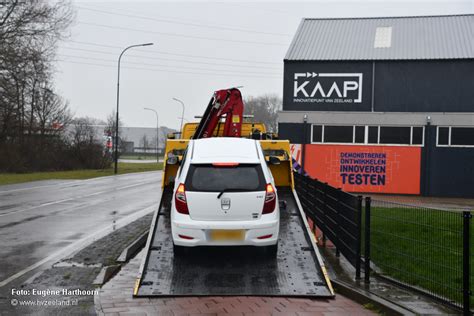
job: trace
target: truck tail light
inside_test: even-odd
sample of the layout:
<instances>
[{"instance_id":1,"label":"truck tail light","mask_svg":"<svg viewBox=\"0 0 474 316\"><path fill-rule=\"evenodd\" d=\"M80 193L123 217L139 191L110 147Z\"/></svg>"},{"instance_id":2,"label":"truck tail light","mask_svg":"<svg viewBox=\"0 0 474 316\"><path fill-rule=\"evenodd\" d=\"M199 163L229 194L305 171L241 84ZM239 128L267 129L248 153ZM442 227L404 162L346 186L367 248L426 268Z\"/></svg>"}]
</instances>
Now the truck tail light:
<instances>
[{"instance_id":1,"label":"truck tail light","mask_svg":"<svg viewBox=\"0 0 474 316\"><path fill-rule=\"evenodd\" d=\"M176 209L178 213L185 214L189 214L185 192L185 187L183 183L181 183L178 187L175 194L175 203Z\"/></svg>"},{"instance_id":2,"label":"truck tail light","mask_svg":"<svg viewBox=\"0 0 474 316\"><path fill-rule=\"evenodd\" d=\"M266 188L266 192L264 204L262 214L267 214L271 213L275 210L276 202L276 194L274 189L272 185L267 183Z\"/></svg>"}]
</instances>

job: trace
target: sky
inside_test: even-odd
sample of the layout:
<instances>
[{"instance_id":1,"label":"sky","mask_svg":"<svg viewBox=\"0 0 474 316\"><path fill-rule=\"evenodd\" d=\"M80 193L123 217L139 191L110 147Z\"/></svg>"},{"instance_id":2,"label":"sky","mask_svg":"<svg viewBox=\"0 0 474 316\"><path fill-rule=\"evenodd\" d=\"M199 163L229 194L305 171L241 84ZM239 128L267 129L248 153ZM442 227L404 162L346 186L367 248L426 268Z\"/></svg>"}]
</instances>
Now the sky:
<instances>
[{"instance_id":1,"label":"sky","mask_svg":"<svg viewBox=\"0 0 474 316\"><path fill-rule=\"evenodd\" d=\"M178 129L183 106L172 98L181 99L185 106L185 121L193 121L195 115L202 115L214 91L231 87L240 87L244 97L272 94L282 97L283 77L283 59L302 18L366 17L437 15L474 13L474 0L447 1L386 1L382 0L362 1L254 1L250 2L236 1L215 2L207 1L73 1L76 17L69 31L69 37L60 43L57 54L55 82L58 92L68 101L75 116L88 116L104 120L116 108L117 86L117 60L125 46L153 42L153 46L133 48L124 53L121 64L120 93L120 117L126 126L141 127L156 127L156 115L143 107L155 109L159 115L159 125Z\"/></svg>"}]
</instances>

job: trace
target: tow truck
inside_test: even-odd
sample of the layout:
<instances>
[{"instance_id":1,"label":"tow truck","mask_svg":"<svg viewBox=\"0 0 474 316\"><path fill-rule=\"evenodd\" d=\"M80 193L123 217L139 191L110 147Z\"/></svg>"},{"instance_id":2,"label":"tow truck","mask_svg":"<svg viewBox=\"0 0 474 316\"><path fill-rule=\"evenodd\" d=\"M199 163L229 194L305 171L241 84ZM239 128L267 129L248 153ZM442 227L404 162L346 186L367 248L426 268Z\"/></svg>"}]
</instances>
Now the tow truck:
<instances>
[{"instance_id":1,"label":"tow truck","mask_svg":"<svg viewBox=\"0 0 474 316\"><path fill-rule=\"evenodd\" d=\"M159 207L154 214L145 248L146 254L143 258L133 292L134 297L203 296L251 295L260 296L334 297L334 291L316 244L316 240L311 230L294 188L290 144L288 140L278 140L273 133L269 133L263 123L253 122L244 122L244 105L240 91L236 88L215 91L200 121L184 125L179 138L167 139L165 150L165 159L163 168L162 191ZM170 207L173 194L173 186L178 167L190 139L221 137L247 137L259 140L267 161L278 159L279 163L268 164L278 189L280 201L280 225L279 248L276 258L261 257L251 249L233 247L224 249L198 247L186 256L174 256L170 222Z\"/></svg>"}]
</instances>

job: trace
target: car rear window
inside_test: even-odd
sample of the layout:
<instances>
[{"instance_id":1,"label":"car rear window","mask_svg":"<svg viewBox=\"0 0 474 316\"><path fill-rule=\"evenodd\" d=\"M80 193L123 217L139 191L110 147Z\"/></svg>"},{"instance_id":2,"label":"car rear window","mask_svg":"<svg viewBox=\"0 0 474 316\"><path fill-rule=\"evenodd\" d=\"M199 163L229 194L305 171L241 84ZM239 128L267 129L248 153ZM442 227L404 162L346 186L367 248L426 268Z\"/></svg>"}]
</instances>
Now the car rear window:
<instances>
[{"instance_id":1,"label":"car rear window","mask_svg":"<svg viewBox=\"0 0 474 316\"><path fill-rule=\"evenodd\" d=\"M186 191L190 191L219 192L226 189L248 191L265 191L265 179L260 164L240 164L236 166L228 167L230 166L214 166L211 164L191 164L185 183Z\"/></svg>"}]
</instances>

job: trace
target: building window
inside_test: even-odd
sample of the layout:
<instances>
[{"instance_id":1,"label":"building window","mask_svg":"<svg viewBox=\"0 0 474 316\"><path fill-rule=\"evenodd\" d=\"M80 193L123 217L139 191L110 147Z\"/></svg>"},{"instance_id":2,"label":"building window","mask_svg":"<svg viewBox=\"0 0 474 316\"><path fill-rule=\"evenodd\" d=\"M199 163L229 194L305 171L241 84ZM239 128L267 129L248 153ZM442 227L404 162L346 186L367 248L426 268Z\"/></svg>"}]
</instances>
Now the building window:
<instances>
[{"instance_id":1,"label":"building window","mask_svg":"<svg viewBox=\"0 0 474 316\"><path fill-rule=\"evenodd\" d=\"M322 143L322 134L323 126L321 125L312 125L312 143Z\"/></svg>"},{"instance_id":2,"label":"building window","mask_svg":"<svg viewBox=\"0 0 474 316\"><path fill-rule=\"evenodd\" d=\"M354 142L357 143L362 143L362 145L365 141L365 126L355 126L355 135Z\"/></svg>"},{"instance_id":3,"label":"building window","mask_svg":"<svg viewBox=\"0 0 474 316\"><path fill-rule=\"evenodd\" d=\"M438 127L437 132L437 145L440 146L467 147L474 147L474 127Z\"/></svg>"},{"instance_id":4,"label":"building window","mask_svg":"<svg viewBox=\"0 0 474 316\"><path fill-rule=\"evenodd\" d=\"M423 145L423 141L424 137L423 132L423 127L412 127L412 145Z\"/></svg>"},{"instance_id":5,"label":"building window","mask_svg":"<svg viewBox=\"0 0 474 316\"><path fill-rule=\"evenodd\" d=\"M424 127L420 126L368 126L346 125L312 125L312 143L348 144L362 144L385 145L389 145L424 146Z\"/></svg>"},{"instance_id":6,"label":"building window","mask_svg":"<svg viewBox=\"0 0 474 316\"><path fill-rule=\"evenodd\" d=\"M391 127L380 126L380 135L379 144L396 144L411 145L411 127L395 127L389 126Z\"/></svg>"},{"instance_id":7,"label":"building window","mask_svg":"<svg viewBox=\"0 0 474 316\"><path fill-rule=\"evenodd\" d=\"M325 125L324 128L324 143L353 143L353 140L354 126L335 126Z\"/></svg>"},{"instance_id":8,"label":"building window","mask_svg":"<svg viewBox=\"0 0 474 316\"><path fill-rule=\"evenodd\" d=\"M378 139L379 127L377 126L369 126L368 129L368 143L371 144L378 144Z\"/></svg>"},{"instance_id":9,"label":"building window","mask_svg":"<svg viewBox=\"0 0 474 316\"><path fill-rule=\"evenodd\" d=\"M449 127L438 127L438 145L449 145Z\"/></svg>"},{"instance_id":10,"label":"building window","mask_svg":"<svg viewBox=\"0 0 474 316\"><path fill-rule=\"evenodd\" d=\"M465 145L470 146L474 146L474 128L458 127L451 127L451 145L458 145L463 146Z\"/></svg>"}]
</instances>

